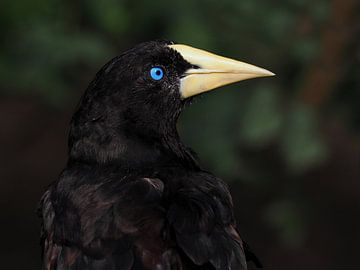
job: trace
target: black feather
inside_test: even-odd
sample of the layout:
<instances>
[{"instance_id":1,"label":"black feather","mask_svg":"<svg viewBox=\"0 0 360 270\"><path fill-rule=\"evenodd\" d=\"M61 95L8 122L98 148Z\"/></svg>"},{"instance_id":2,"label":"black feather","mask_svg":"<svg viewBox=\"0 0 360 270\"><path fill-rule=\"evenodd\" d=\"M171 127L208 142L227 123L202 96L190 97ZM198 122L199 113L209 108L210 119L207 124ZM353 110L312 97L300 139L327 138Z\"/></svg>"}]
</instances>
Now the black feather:
<instances>
[{"instance_id":1,"label":"black feather","mask_svg":"<svg viewBox=\"0 0 360 270\"><path fill-rule=\"evenodd\" d=\"M156 41L141 44L113 59L98 72L84 94L72 119L69 140L69 157L67 165L57 181L52 184L44 195L40 205L40 214L43 222L42 237L44 269L158 269L162 270L203 269L246 269L245 254L258 265L257 259L241 240L237 232L233 213L231 196L224 182L201 169L193 152L180 141L176 126L176 122L182 110L189 101L179 98L179 80L192 65L183 59L180 54L169 48L167 41ZM165 77L161 82L152 80L149 76L149 68L160 65L165 71Z\"/></svg>"}]
</instances>

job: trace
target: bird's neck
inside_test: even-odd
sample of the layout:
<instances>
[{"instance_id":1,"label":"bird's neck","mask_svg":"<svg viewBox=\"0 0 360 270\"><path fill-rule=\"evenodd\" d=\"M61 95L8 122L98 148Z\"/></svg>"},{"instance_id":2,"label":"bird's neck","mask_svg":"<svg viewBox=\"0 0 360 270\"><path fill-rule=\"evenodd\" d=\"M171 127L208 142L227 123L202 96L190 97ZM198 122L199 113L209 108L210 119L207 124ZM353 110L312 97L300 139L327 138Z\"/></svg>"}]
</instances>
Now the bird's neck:
<instances>
[{"instance_id":1,"label":"bird's neck","mask_svg":"<svg viewBox=\"0 0 360 270\"><path fill-rule=\"evenodd\" d=\"M196 158L191 150L182 143L178 134L175 123L158 123L154 126L149 126L144 123L139 122L117 121L117 123L105 121L101 119L72 125L69 140L69 162L81 162L90 163L98 165L115 165L128 171L135 170L156 168L160 166L183 166L189 168L198 168Z\"/></svg>"}]
</instances>

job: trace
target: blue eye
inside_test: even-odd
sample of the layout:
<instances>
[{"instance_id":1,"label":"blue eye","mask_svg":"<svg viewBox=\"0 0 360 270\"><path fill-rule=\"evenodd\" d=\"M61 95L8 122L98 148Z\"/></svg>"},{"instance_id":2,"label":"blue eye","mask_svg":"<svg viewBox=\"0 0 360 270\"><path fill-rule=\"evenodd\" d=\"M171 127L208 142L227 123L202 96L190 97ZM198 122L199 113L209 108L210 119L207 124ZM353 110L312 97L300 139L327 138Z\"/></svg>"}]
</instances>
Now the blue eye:
<instances>
[{"instance_id":1,"label":"blue eye","mask_svg":"<svg viewBox=\"0 0 360 270\"><path fill-rule=\"evenodd\" d=\"M164 72L162 68L160 67L154 67L150 69L150 74L152 78L152 79L157 80L161 80L163 78L164 74Z\"/></svg>"}]
</instances>

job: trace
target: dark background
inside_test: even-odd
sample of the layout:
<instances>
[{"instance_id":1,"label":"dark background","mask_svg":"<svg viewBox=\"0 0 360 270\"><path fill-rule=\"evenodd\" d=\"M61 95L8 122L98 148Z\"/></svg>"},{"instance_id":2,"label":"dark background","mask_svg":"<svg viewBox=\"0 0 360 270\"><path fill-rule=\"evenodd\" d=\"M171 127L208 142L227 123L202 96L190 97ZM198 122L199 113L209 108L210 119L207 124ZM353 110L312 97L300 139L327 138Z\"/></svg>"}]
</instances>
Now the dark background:
<instances>
[{"instance_id":1,"label":"dark background","mask_svg":"<svg viewBox=\"0 0 360 270\"><path fill-rule=\"evenodd\" d=\"M165 38L208 50L267 68L276 73L276 77L245 81L207 94L183 114L179 124L179 130L184 140L198 152L204 166L229 182L234 199L237 218L242 235L251 245L269 270L324 269L360 269L359 256L360 226L360 135L360 0L248 0L196 1L188 0L166 1L118 1L114 0L98 1L1 0L0 5L0 176L1 238L0 253L1 269L40 269L39 222L35 213L38 200L48 184L58 176L66 161L66 144L69 120L81 94L98 69L111 58L128 48L142 41Z\"/></svg>"}]
</instances>

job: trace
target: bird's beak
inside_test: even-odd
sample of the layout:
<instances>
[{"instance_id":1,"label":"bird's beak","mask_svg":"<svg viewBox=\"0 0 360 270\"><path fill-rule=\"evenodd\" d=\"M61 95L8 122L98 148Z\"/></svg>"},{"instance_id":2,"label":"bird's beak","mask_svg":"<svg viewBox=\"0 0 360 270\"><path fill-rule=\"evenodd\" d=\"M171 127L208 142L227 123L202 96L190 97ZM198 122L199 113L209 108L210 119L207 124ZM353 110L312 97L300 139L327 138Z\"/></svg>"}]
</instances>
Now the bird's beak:
<instances>
[{"instance_id":1,"label":"bird's beak","mask_svg":"<svg viewBox=\"0 0 360 270\"><path fill-rule=\"evenodd\" d=\"M183 99L229 84L244 80L258 77L273 76L275 74L265 69L249 64L228 58L216 55L212 53L185 45L180 44L168 45L170 47L180 53L184 59L193 65L199 67L187 70L184 77L181 80L180 91Z\"/></svg>"}]
</instances>

